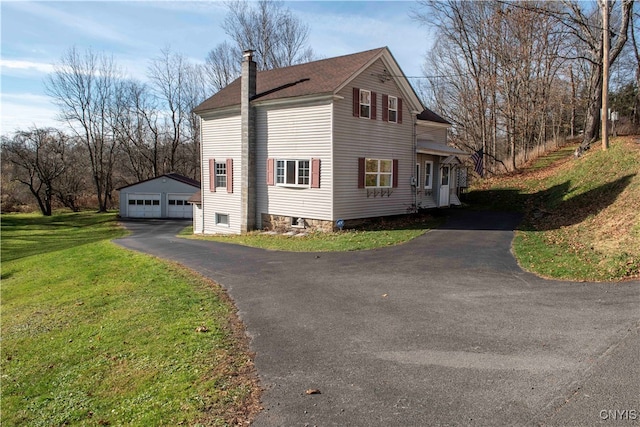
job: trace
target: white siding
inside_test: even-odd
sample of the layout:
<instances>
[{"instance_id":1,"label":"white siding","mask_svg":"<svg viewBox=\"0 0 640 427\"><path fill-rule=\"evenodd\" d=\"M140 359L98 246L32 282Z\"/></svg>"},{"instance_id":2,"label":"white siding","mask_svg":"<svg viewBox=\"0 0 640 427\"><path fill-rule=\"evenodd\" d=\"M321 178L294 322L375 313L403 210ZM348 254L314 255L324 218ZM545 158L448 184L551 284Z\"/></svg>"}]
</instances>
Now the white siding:
<instances>
[{"instance_id":1,"label":"white siding","mask_svg":"<svg viewBox=\"0 0 640 427\"><path fill-rule=\"evenodd\" d=\"M438 126L428 127L428 125L417 126L417 139L419 140L439 142L440 143L446 144L447 140L447 129Z\"/></svg>"},{"instance_id":2,"label":"white siding","mask_svg":"<svg viewBox=\"0 0 640 427\"><path fill-rule=\"evenodd\" d=\"M292 107L282 106L258 107L257 112L257 195L258 227L261 227L261 214L266 213L276 215L331 220L332 168L331 154L332 106L330 101L325 101L319 104ZM276 159L305 160L320 159L320 188L293 188L267 184L267 162L269 158Z\"/></svg>"},{"instance_id":3,"label":"white siding","mask_svg":"<svg viewBox=\"0 0 640 427\"><path fill-rule=\"evenodd\" d=\"M333 219L348 219L374 217L406 213L415 201L415 193L411 185L411 178L414 173L416 160L413 139L414 117L409 110L409 101L403 98L402 124L382 122L382 95L386 94L404 98L393 79L382 82L378 77L386 69L380 60L364 71L338 94L344 98L334 102L334 206ZM398 187L392 189L389 197L367 197L367 189L358 188L358 161L359 157L383 159L398 159L399 172L398 177ZM376 92L377 115L376 120L354 117L352 110L353 87L369 90Z\"/></svg>"},{"instance_id":4,"label":"white siding","mask_svg":"<svg viewBox=\"0 0 640 427\"><path fill-rule=\"evenodd\" d=\"M202 120L202 207L204 214L203 234L224 233L241 233L241 195L240 186L241 180L240 173L242 165L240 160L241 152L241 123L239 114L233 116ZM209 159L216 159L219 163L229 158L233 159L233 193L229 194L226 189L218 188L216 192L211 192L209 182ZM229 226L216 226L215 213L225 214L229 216Z\"/></svg>"}]
</instances>

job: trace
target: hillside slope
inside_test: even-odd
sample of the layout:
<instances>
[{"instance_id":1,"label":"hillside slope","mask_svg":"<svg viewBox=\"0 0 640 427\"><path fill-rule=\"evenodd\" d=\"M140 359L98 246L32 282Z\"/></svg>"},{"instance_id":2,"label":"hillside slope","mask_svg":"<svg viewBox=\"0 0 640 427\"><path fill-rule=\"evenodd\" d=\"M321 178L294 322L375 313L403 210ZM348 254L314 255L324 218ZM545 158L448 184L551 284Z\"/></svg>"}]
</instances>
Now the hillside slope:
<instances>
[{"instance_id":1,"label":"hillside slope","mask_svg":"<svg viewBox=\"0 0 640 427\"><path fill-rule=\"evenodd\" d=\"M572 155L574 147L569 146L543 157L519 173L483 181L470 190L468 200L471 205L522 211L526 217L516 234L513 250L522 268L543 276L561 279L595 281L623 280L640 277L640 141L637 137L613 138L609 151L603 151L596 145L580 159L574 159Z\"/></svg>"}]
</instances>

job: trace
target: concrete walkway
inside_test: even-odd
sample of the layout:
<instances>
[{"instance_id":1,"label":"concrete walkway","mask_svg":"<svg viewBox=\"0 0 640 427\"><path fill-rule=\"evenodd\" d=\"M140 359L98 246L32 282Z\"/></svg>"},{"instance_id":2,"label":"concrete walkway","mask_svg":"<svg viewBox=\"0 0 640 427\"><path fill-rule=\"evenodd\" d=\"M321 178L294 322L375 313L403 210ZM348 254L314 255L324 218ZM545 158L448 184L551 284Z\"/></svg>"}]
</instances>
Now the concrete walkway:
<instances>
[{"instance_id":1,"label":"concrete walkway","mask_svg":"<svg viewBox=\"0 0 640 427\"><path fill-rule=\"evenodd\" d=\"M344 253L292 253L261 250L227 244L177 238L175 234L187 223L176 221L137 221L124 223L134 234L117 242L122 246L179 262L226 287L246 325L262 386L264 411L256 418L255 426L324 426L531 425L584 426L602 424L629 425L640 423L640 341L638 336L640 312L640 283L576 283L545 280L520 270L510 252L513 231L520 219L518 215L487 212L454 211L447 224L404 245L376 250ZM307 389L317 389L322 393L306 395Z\"/></svg>"}]
</instances>

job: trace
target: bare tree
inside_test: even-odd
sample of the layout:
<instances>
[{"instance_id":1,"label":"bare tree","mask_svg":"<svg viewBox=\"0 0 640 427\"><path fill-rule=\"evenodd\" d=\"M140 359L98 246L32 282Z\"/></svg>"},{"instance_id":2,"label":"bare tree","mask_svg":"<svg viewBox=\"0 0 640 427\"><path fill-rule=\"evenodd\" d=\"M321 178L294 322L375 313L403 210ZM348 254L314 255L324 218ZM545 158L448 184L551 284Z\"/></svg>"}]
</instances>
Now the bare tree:
<instances>
[{"instance_id":1,"label":"bare tree","mask_svg":"<svg viewBox=\"0 0 640 427\"><path fill-rule=\"evenodd\" d=\"M239 60L241 51L226 41L217 46L209 52L206 58L205 71L211 92L213 93L217 92L229 84L240 75L240 65Z\"/></svg>"},{"instance_id":2,"label":"bare tree","mask_svg":"<svg viewBox=\"0 0 640 427\"><path fill-rule=\"evenodd\" d=\"M600 126L600 110L602 105L603 61L602 15L597 7L593 7L593 4L571 0L565 0L563 10L549 10L546 3L540 6L539 10L541 14L552 17L564 26L569 35L573 38L574 46L574 58L586 61L589 65L589 77L587 91L587 106L584 130L584 137L580 149L585 150L598 138ZM608 60L610 68L621 53L628 37L628 28L634 0L622 0L618 2L605 2L611 15L610 24L611 46Z\"/></svg>"},{"instance_id":3,"label":"bare tree","mask_svg":"<svg viewBox=\"0 0 640 427\"><path fill-rule=\"evenodd\" d=\"M420 2L413 16L419 22L435 29L437 40L429 54L424 69L431 95L437 109L455 125L454 135L459 146L474 150L483 149L485 170L496 173L498 166L513 170L534 151L542 151L549 140L555 143L576 129L577 116L583 115L585 123L585 141L591 141L597 131L602 86L601 27L596 7L589 8L582 3L573 2L515 1L470 2L458 0L426 0ZM609 61L616 61L626 37L630 0L622 0L619 12L612 15L618 29Z\"/></svg>"},{"instance_id":4,"label":"bare tree","mask_svg":"<svg viewBox=\"0 0 640 427\"><path fill-rule=\"evenodd\" d=\"M90 175L90 169L84 144L76 138L69 138L66 146L64 159L66 166L64 173L60 175L55 184L53 192L54 197L59 203L77 213L83 204L83 197L91 191L91 183L88 178Z\"/></svg>"},{"instance_id":5,"label":"bare tree","mask_svg":"<svg viewBox=\"0 0 640 427\"><path fill-rule=\"evenodd\" d=\"M173 52L168 48L164 48L158 57L152 60L149 69L149 76L153 89L158 101L159 118L164 122L164 142L166 154L163 168L164 172L178 172L195 178L199 176L198 170L199 156L199 122L191 110L205 99L205 75L203 67L192 64L183 56Z\"/></svg>"},{"instance_id":6,"label":"bare tree","mask_svg":"<svg viewBox=\"0 0 640 427\"><path fill-rule=\"evenodd\" d=\"M114 138L114 104L116 84L123 76L114 62L113 58L102 53L98 54L89 49L82 54L73 46L62 57L59 63L54 65L54 71L45 82L46 91L59 107L61 120L68 124L70 130L82 140L86 146L100 211L106 211L111 200L113 188L113 171L117 147Z\"/></svg>"},{"instance_id":7,"label":"bare tree","mask_svg":"<svg viewBox=\"0 0 640 427\"><path fill-rule=\"evenodd\" d=\"M117 117L118 121L117 130L118 141L126 159L126 166L125 171L137 181L148 179L159 175L162 163L161 150L161 131L158 121L159 112L155 100L152 96L148 85L133 81L124 81L120 87L117 97L120 113Z\"/></svg>"},{"instance_id":8,"label":"bare tree","mask_svg":"<svg viewBox=\"0 0 640 427\"><path fill-rule=\"evenodd\" d=\"M249 49L255 50L255 58L260 70L264 70L284 67L311 60L313 56L313 52L307 43L309 30L307 25L299 21L281 1L261 0L256 2L236 1L228 3L229 12L222 26L225 31L233 40L238 51Z\"/></svg>"},{"instance_id":9,"label":"bare tree","mask_svg":"<svg viewBox=\"0 0 640 427\"><path fill-rule=\"evenodd\" d=\"M12 138L3 137L2 144L2 155L7 158L15 168L14 179L27 186L32 195L36 200L43 215L48 216L52 215L52 206L53 196L57 182L67 169L65 154L67 143L67 137L57 130L50 128L33 128L29 130L16 132Z\"/></svg>"}]
</instances>

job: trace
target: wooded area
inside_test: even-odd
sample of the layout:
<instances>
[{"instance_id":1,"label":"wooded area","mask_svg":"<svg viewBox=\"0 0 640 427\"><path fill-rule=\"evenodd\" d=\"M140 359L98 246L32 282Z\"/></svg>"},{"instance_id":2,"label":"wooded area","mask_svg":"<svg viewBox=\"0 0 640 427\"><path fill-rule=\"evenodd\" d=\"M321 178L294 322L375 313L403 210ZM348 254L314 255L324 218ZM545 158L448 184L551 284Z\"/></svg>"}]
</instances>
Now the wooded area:
<instances>
[{"instance_id":1,"label":"wooded area","mask_svg":"<svg viewBox=\"0 0 640 427\"><path fill-rule=\"evenodd\" d=\"M640 58L635 32L640 18L632 0L597 2L496 1L480 2L446 0L416 2L413 18L436 38L424 61L424 77L412 82L427 106L452 122L451 143L472 153L482 149L485 173L500 173L518 168L534 154L571 138L582 138L584 150L598 138L600 107L602 103L602 8L606 5L610 18L611 109L618 112L617 132L634 132L640 124L639 102ZM150 61L146 82L130 79L109 53L70 47L54 66L54 71L44 83L47 91L59 107L60 129L33 127L2 138L2 211L18 210L36 200L42 214L50 215L53 206L65 206L73 210L89 207L104 211L114 206L114 189L171 171L200 180L200 131L198 118L192 112L194 107L238 77L242 49L254 48L259 69L279 68L317 58L308 43L309 28L280 2L262 0L255 3L240 1L228 3L228 12L222 27L230 40L212 48L202 64L191 63L185 56L166 48Z\"/></svg>"},{"instance_id":2,"label":"wooded area","mask_svg":"<svg viewBox=\"0 0 640 427\"><path fill-rule=\"evenodd\" d=\"M603 75L603 8L608 12L611 45L608 62L617 73L611 81L613 89L611 96L613 110L619 111L619 119L629 132L634 132L640 122L638 86L640 75L640 64L634 26L640 19L632 0L587 2L565 0L560 2L534 1L519 2L507 1L473 2L448 0L444 1L420 1L413 18L428 28L434 29L436 39L423 68L428 80L420 86L429 103L454 124L453 143L474 152L481 149L485 157L485 173L499 173L514 170L529 159L531 153L556 146L569 138L580 138L582 152L599 138ZM626 44L629 37L633 44Z\"/></svg>"}]
</instances>

